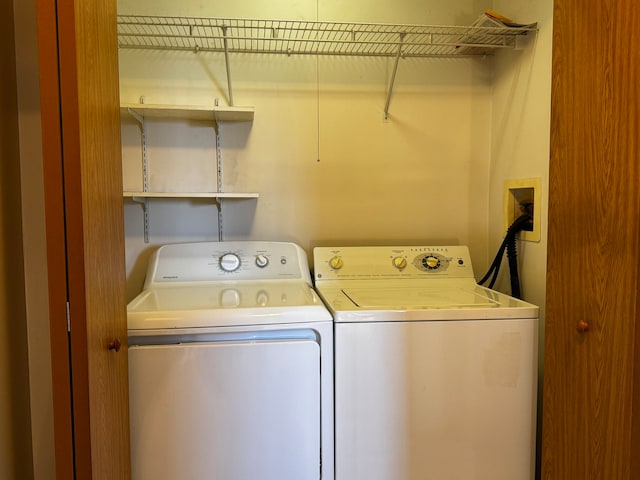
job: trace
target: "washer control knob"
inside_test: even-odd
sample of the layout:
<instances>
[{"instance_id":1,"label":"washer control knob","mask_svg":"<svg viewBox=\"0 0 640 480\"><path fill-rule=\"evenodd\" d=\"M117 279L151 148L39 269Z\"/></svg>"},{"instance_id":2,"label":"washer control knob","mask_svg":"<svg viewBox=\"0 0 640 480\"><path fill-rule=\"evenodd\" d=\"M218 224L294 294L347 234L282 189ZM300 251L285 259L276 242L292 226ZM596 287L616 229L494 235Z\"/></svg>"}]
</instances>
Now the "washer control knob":
<instances>
[{"instance_id":1,"label":"washer control knob","mask_svg":"<svg viewBox=\"0 0 640 480\"><path fill-rule=\"evenodd\" d=\"M255 263L257 267L262 268L266 267L269 263L269 260L267 256L263 254L258 254L255 259Z\"/></svg>"},{"instance_id":2,"label":"washer control knob","mask_svg":"<svg viewBox=\"0 0 640 480\"><path fill-rule=\"evenodd\" d=\"M233 253L226 253L220 257L219 262L220 267L223 271L228 272L232 272L236 270L240 267L241 263L239 256Z\"/></svg>"},{"instance_id":3,"label":"washer control knob","mask_svg":"<svg viewBox=\"0 0 640 480\"><path fill-rule=\"evenodd\" d=\"M426 268L431 270L436 269L440 266L440 260L436 257L432 255L427 255L429 256L424 257L422 262L423 264Z\"/></svg>"},{"instance_id":4,"label":"washer control knob","mask_svg":"<svg viewBox=\"0 0 640 480\"><path fill-rule=\"evenodd\" d=\"M333 256L329 261L329 266L334 270L338 270L342 268L344 264L343 265L343 260L342 258L338 256Z\"/></svg>"},{"instance_id":5,"label":"washer control knob","mask_svg":"<svg viewBox=\"0 0 640 480\"><path fill-rule=\"evenodd\" d=\"M402 257L393 257L392 262L393 266L399 270L403 270L407 266L407 262L406 258Z\"/></svg>"}]
</instances>

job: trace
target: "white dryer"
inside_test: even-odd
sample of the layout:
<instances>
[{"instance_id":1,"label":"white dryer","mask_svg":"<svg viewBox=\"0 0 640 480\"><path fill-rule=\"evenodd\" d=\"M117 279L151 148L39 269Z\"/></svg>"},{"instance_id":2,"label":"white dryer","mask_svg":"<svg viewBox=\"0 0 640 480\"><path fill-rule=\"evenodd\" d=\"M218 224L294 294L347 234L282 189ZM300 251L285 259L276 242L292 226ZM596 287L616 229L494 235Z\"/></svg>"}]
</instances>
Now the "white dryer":
<instances>
[{"instance_id":1,"label":"white dryer","mask_svg":"<svg viewBox=\"0 0 640 480\"><path fill-rule=\"evenodd\" d=\"M130 417L133 480L198 480L207 479L234 480L333 479L333 408L332 317L313 290L305 252L295 244L278 242L206 242L168 245L159 248L151 258L143 291L128 306Z\"/></svg>"},{"instance_id":2,"label":"white dryer","mask_svg":"<svg viewBox=\"0 0 640 480\"><path fill-rule=\"evenodd\" d=\"M314 249L315 287L334 316L335 410L335 444L336 480L529 480L534 478L536 420L538 307L477 285L475 281L468 249L462 246L440 247L319 247Z\"/></svg>"}]
</instances>

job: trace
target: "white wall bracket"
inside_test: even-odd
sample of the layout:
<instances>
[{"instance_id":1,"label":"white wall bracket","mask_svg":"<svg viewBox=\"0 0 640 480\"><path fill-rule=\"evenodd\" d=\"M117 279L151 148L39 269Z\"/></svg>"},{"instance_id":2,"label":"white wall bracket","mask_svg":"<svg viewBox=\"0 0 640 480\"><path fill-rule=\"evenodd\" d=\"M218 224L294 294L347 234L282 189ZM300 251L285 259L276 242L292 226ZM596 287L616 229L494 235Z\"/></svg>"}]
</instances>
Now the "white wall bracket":
<instances>
[{"instance_id":1,"label":"white wall bracket","mask_svg":"<svg viewBox=\"0 0 640 480\"><path fill-rule=\"evenodd\" d=\"M149 231L150 227L149 216L149 205L147 197L140 197L135 196L131 197L134 202L140 203L143 209L143 214L144 236L144 242L149 244Z\"/></svg>"},{"instance_id":2,"label":"white wall bracket","mask_svg":"<svg viewBox=\"0 0 640 480\"><path fill-rule=\"evenodd\" d=\"M223 40L225 61L227 81L228 87L228 95L229 105L234 106L232 83L230 69L229 52L227 32L228 27L224 24L221 28L223 35Z\"/></svg>"},{"instance_id":3,"label":"white wall bracket","mask_svg":"<svg viewBox=\"0 0 640 480\"><path fill-rule=\"evenodd\" d=\"M384 121L388 121L388 114L391 97L395 81L396 74L398 66L399 60L402 54L403 41L406 33L399 33L399 42L397 48L397 52L395 58L394 66L391 77L389 86L387 90L387 95L385 104L384 109Z\"/></svg>"}]
</instances>

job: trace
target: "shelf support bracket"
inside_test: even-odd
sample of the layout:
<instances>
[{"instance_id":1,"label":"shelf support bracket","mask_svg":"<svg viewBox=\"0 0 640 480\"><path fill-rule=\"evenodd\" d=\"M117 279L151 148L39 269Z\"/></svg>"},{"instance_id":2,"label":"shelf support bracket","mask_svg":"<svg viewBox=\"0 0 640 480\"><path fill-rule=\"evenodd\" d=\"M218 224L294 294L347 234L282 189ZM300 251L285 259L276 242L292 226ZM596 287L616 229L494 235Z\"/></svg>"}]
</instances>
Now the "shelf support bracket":
<instances>
[{"instance_id":1,"label":"shelf support bracket","mask_svg":"<svg viewBox=\"0 0 640 480\"><path fill-rule=\"evenodd\" d=\"M149 181L147 144L145 122L145 118L133 109L128 107L129 114L139 123L141 131L142 153L142 168L143 188L143 192L149 192ZM148 198L132 197L133 201L141 204L143 209L144 233L144 242L149 244L149 217ZM144 104L144 97L140 97L140 103Z\"/></svg>"},{"instance_id":2,"label":"shelf support bracket","mask_svg":"<svg viewBox=\"0 0 640 480\"><path fill-rule=\"evenodd\" d=\"M217 217L218 241L223 241L224 238L223 233L222 211L222 200L223 199L220 198L216 199L215 204L217 208Z\"/></svg>"},{"instance_id":3,"label":"shelf support bracket","mask_svg":"<svg viewBox=\"0 0 640 480\"><path fill-rule=\"evenodd\" d=\"M143 189L144 192L148 192L149 188L148 173L148 160L147 143L145 123L145 119L143 115L141 115L132 108L127 108L129 113L139 124L141 131L142 155L142 167ZM141 97L141 103L143 103L144 97Z\"/></svg>"},{"instance_id":4,"label":"shelf support bracket","mask_svg":"<svg viewBox=\"0 0 640 480\"><path fill-rule=\"evenodd\" d=\"M223 179L222 150L221 142L222 144L221 125L217 122L214 128L215 128L215 143L216 141L215 149L217 176L217 191L221 193L223 192ZM222 198L217 198L215 201L217 208L217 220L218 240L223 242L223 221L222 202Z\"/></svg>"},{"instance_id":5,"label":"shelf support bracket","mask_svg":"<svg viewBox=\"0 0 640 480\"><path fill-rule=\"evenodd\" d=\"M398 64L402 53L403 41L406 34L404 33L400 33L400 36L398 48L395 58L395 61L389 86L387 91L387 95L384 110L384 120L388 122L388 114L390 102L395 80Z\"/></svg>"},{"instance_id":6,"label":"shelf support bracket","mask_svg":"<svg viewBox=\"0 0 640 480\"><path fill-rule=\"evenodd\" d=\"M149 231L150 227L149 216L149 198L143 198L134 196L132 199L135 202L141 204L143 211L144 238L144 243L149 243Z\"/></svg>"}]
</instances>

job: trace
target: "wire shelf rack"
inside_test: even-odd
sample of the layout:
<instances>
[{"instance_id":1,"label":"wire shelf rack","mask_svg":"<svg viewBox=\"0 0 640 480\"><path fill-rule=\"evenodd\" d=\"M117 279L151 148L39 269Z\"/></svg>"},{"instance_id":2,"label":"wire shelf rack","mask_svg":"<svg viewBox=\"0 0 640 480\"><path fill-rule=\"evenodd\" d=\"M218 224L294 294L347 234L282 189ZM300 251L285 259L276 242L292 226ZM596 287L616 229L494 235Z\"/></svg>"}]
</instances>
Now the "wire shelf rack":
<instances>
[{"instance_id":1,"label":"wire shelf rack","mask_svg":"<svg viewBox=\"0 0 640 480\"><path fill-rule=\"evenodd\" d=\"M279 20L118 15L118 33L119 47L123 49L142 49L204 51L210 52L300 55L323 55L401 57L429 57L471 55L491 55L495 50L516 48L518 37L537 30L535 25L511 27L501 25L483 26L442 26Z\"/></svg>"}]
</instances>

